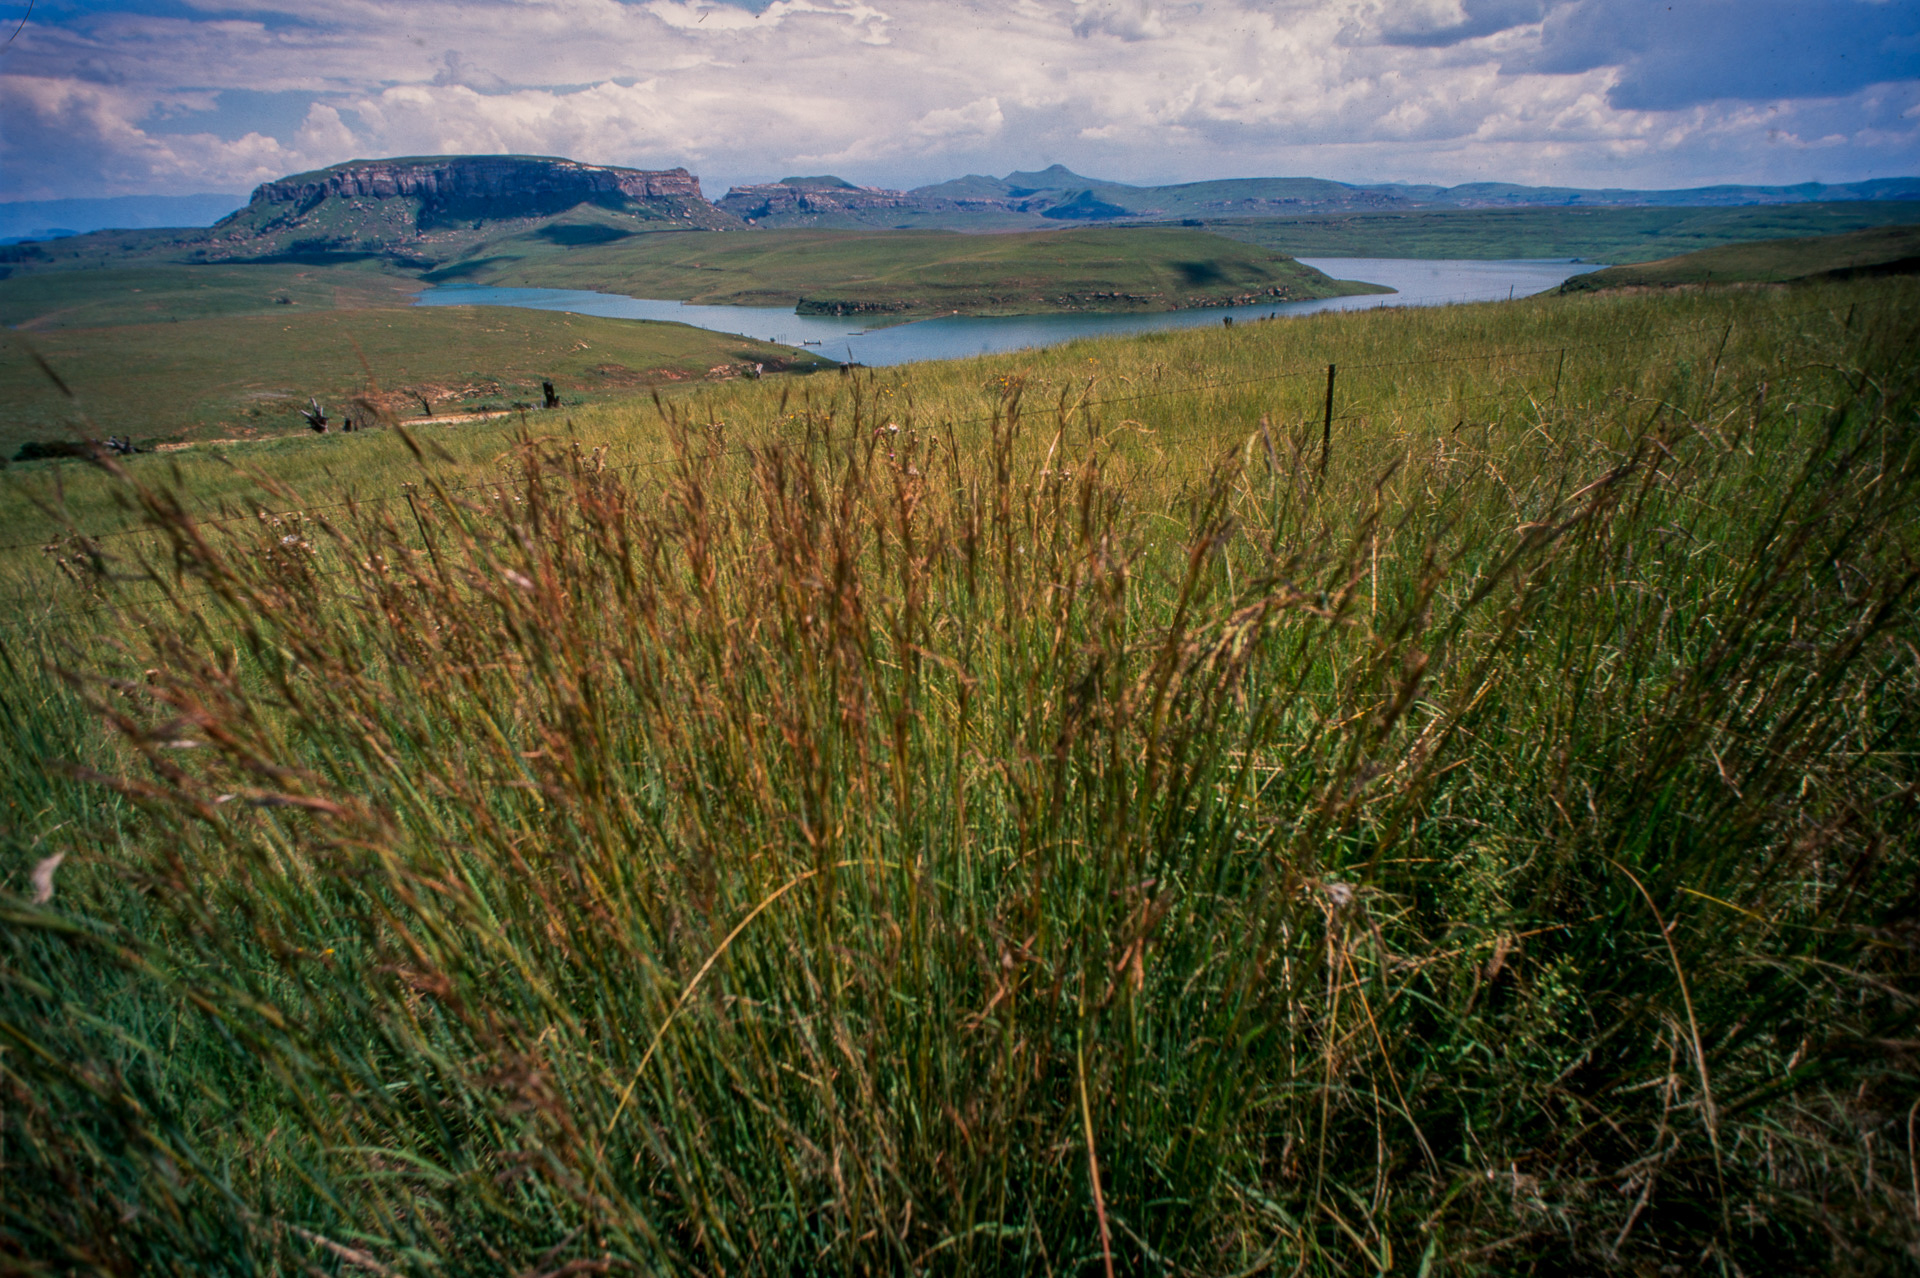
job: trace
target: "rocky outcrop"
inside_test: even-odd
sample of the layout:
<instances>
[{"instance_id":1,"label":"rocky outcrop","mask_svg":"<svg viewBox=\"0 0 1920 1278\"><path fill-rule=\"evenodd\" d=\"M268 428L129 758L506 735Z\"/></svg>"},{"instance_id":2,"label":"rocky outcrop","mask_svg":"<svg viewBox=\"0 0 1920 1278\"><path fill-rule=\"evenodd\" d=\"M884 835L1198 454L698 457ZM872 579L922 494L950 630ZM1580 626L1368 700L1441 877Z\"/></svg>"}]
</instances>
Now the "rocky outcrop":
<instances>
[{"instance_id":1,"label":"rocky outcrop","mask_svg":"<svg viewBox=\"0 0 1920 1278\"><path fill-rule=\"evenodd\" d=\"M825 214L902 208L915 203L905 192L869 187L857 187L838 179L789 179L780 183L734 187L716 203L718 207L739 217L755 220L771 217L814 214Z\"/></svg>"},{"instance_id":2,"label":"rocky outcrop","mask_svg":"<svg viewBox=\"0 0 1920 1278\"><path fill-rule=\"evenodd\" d=\"M924 304L917 300L874 300L812 299L802 298L796 303L795 314L805 316L852 316L898 314L921 308Z\"/></svg>"},{"instance_id":3,"label":"rocky outcrop","mask_svg":"<svg viewBox=\"0 0 1920 1278\"><path fill-rule=\"evenodd\" d=\"M650 171L589 165L564 159L510 156L469 156L359 161L263 184L253 192L252 205L310 205L328 197L365 198L417 197L429 205L466 205L483 201L505 209L516 206L549 207L561 200L571 203L672 200L705 203L697 178L684 168Z\"/></svg>"},{"instance_id":4,"label":"rocky outcrop","mask_svg":"<svg viewBox=\"0 0 1920 1278\"><path fill-rule=\"evenodd\" d=\"M261 184L246 206L193 239L192 261L328 262L378 257L406 270L427 270L456 259L501 232L540 234L564 248L607 243L644 230L737 229L743 224L702 197L699 179L683 168L655 171L586 164L562 158L478 155L358 160Z\"/></svg>"}]
</instances>

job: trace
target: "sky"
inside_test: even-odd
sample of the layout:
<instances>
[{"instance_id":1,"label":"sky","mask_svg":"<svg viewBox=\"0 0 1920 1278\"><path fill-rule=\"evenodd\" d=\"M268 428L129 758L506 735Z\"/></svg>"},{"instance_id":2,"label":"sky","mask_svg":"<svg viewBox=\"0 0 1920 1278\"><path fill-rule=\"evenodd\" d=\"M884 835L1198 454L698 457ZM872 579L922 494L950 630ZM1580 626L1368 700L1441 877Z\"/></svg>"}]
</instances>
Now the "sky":
<instances>
[{"instance_id":1,"label":"sky","mask_svg":"<svg viewBox=\"0 0 1920 1278\"><path fill-rule=\"evenodd\" d=\"M722 0L32 0L0 0L0 39L26 18L0 56L0 201L248 190L265 180L354 158L476 152L562 155L595 163L694 170L711 198L738 184L823 172L889 188L1061 163L1084 175L1145 184L1250 176L1314 176L1354 182L1511 182L1592 187L1828 182L1920 174L1920 0Z\"/></svg>"}]
</instances>

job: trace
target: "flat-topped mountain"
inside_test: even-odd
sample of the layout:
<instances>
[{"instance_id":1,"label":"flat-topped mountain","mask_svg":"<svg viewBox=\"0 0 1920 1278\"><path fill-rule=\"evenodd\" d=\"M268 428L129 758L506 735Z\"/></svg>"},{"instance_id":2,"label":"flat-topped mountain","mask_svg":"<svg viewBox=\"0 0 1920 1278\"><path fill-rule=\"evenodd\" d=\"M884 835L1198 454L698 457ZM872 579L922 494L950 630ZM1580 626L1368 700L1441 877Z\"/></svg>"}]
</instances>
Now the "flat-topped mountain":
<instances>
[{"instance_id":1,"label":"flat-topped mountain","mask_svg":"<svg viewBox=\"0 0 1920 1278\"><path fill-rule=\"evenodd\" d=\"M824 215L904 208L911 200L904 192L873 187L861 187L833 175L807 177L786 177L775 183L734 187L716 203L718 208L751 223L764 219L801 220Z\"/></svg>"},{"instance_id":2,"label":"flat-topped mountain","mask_svg":"<svg viewBox=\"0 0 1920 1278\"><path fill-rule=\"evenodd\" d=\"M576 252L639 246L659 232L793 230L946 230L995 232L1154 223L1212 232L1290 254L1478 257L1571 256L1638 262L1715 244L1920 221L1920 178L1894 178L1843 186L1715 187L1683 191L1586 190L1477 183L1458 186L1356 185L1315 178L1250 178L1138 187L1091 178L1059 165L997 177L976 174L906 191L857 184L838 174L821 174L737 187L716 203L704 198L698 178L683 168L644 170L539 156L471 155L361 159L264 183L241 209L209 228L106 231L0 248L0 273L145 262L327 265L365 263L445 282L496 277L507 263L543 262L542 273ZM1680 228L1650 213L1664 207L1713 224Z\"/></svg>"},{"instance_id":3,"label":"flat-topped mountain","mask_svg":"<svg viewBox=\"0 0 1920 1278\"><path fill-rule=\"evenodd\" d=\"M255 189L249 206L312 205L327 198L417 198L428 217L485 217L547 216L586 202L614 209L669 202L706 204L697 178L683 168L655 171L591 165L562 158L482 155L359 160L266 183Z\"/></svg>"},{"instance_id":4,"label":"flat-topped mountain","mask_svg":"<svg viewBox=\"0 0 1920 1278\"><path fill-rule=\"evenodd\" d=\"M593 165L556 157L475 155L358 160L265 183L255 190L249 204L197 237L196 256L204 261L313 258L384 255L404 264L425 265L459 255L479 238L553 219L588 224L587 238L654 229L724 229L743 224L705 199L697 177L682 168L655 171Z\"/></svg>"}]
</instances>

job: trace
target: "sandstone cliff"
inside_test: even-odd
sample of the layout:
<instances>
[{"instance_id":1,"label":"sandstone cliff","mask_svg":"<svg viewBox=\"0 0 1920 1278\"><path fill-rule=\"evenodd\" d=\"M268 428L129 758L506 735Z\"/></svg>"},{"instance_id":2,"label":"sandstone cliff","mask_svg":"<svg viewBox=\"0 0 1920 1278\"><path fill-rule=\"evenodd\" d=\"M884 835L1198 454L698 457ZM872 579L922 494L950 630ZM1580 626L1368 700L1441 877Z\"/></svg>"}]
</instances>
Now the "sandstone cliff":
<instances>
[{"instance_id":1,"label":"sandstone cliff","mask_svg":"<svg viewBox=\"0 0 1920 1278\"><path fill-rule=\"evenodd\" d=\"M544 213L554 204L637 202L670 200L705 203L697 178L684 168L650 171L589 165L559 158L507 156L462 156L356 161L263 184L253 192L252 205L310 204L329 197L360 198L416 197L428 205L466 205L483 201L497 206L500 216L512 216L537 207Z\"/></svg>"},{"instance_id":2,"label":"sandstone cliff","mask_svg":"<svg viewBox=\"0 0 1920 1278\"><path fill-rule=\"evenodd\" d=\"M857 187L841 179L827 177L808 179L789 178L779 183L734 187L716 203L718 208L744 219L754 220L903 208L912 202L905 192L869 187Z\"/></svg>"},{"instance_id":3,"label":"sandstone cliff","mask_svg":"<svg viewBox=\"0 0 1920 1278\"><path fill-rule=\"evenodd\" d=\"M194 261L330 261L378 256L406 269L429 269L462 256L495 237L545 229L554 244L569 245L652 230L739 228L743 223L703 198L698 178L683 168L655 171L592 165L561 158L481 155L358 160L265 183L256 189L249 204L195 239Z\"/></svg>"}]
</instances>

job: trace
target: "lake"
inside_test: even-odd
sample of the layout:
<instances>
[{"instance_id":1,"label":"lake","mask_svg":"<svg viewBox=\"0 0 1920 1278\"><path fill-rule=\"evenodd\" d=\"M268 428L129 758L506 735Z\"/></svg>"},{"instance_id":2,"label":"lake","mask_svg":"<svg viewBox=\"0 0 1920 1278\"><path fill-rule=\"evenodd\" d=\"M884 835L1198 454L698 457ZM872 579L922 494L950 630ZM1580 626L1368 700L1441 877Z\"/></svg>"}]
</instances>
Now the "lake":
<instances>
[{"instance_id":1,"label":"lake","mask_svg":"<svg viewBox=\"0 0 1920 1278\"><path fill-rule=\"evenodd\" d=\"M1300 258L1302 262L1333 277L1386 285L1397 292L1292 303L1127 314L1064 314L1013 316L948 316L869 330L844 317L800 316L785 308L699 305L578 290L449 285L431 288L417 295L420 306L492 305L563 311L601 317L668 321L815 350L829 358L882 366L1052 345L1080 338L1221 324L1229 316L1239 323L1272 316L1391 306L1426 306L1522 297L1553 289L1574 275L1599 269L1601 265L1557 258L1495 261L1371 258Z\"/></svg>"}]
</instances>

